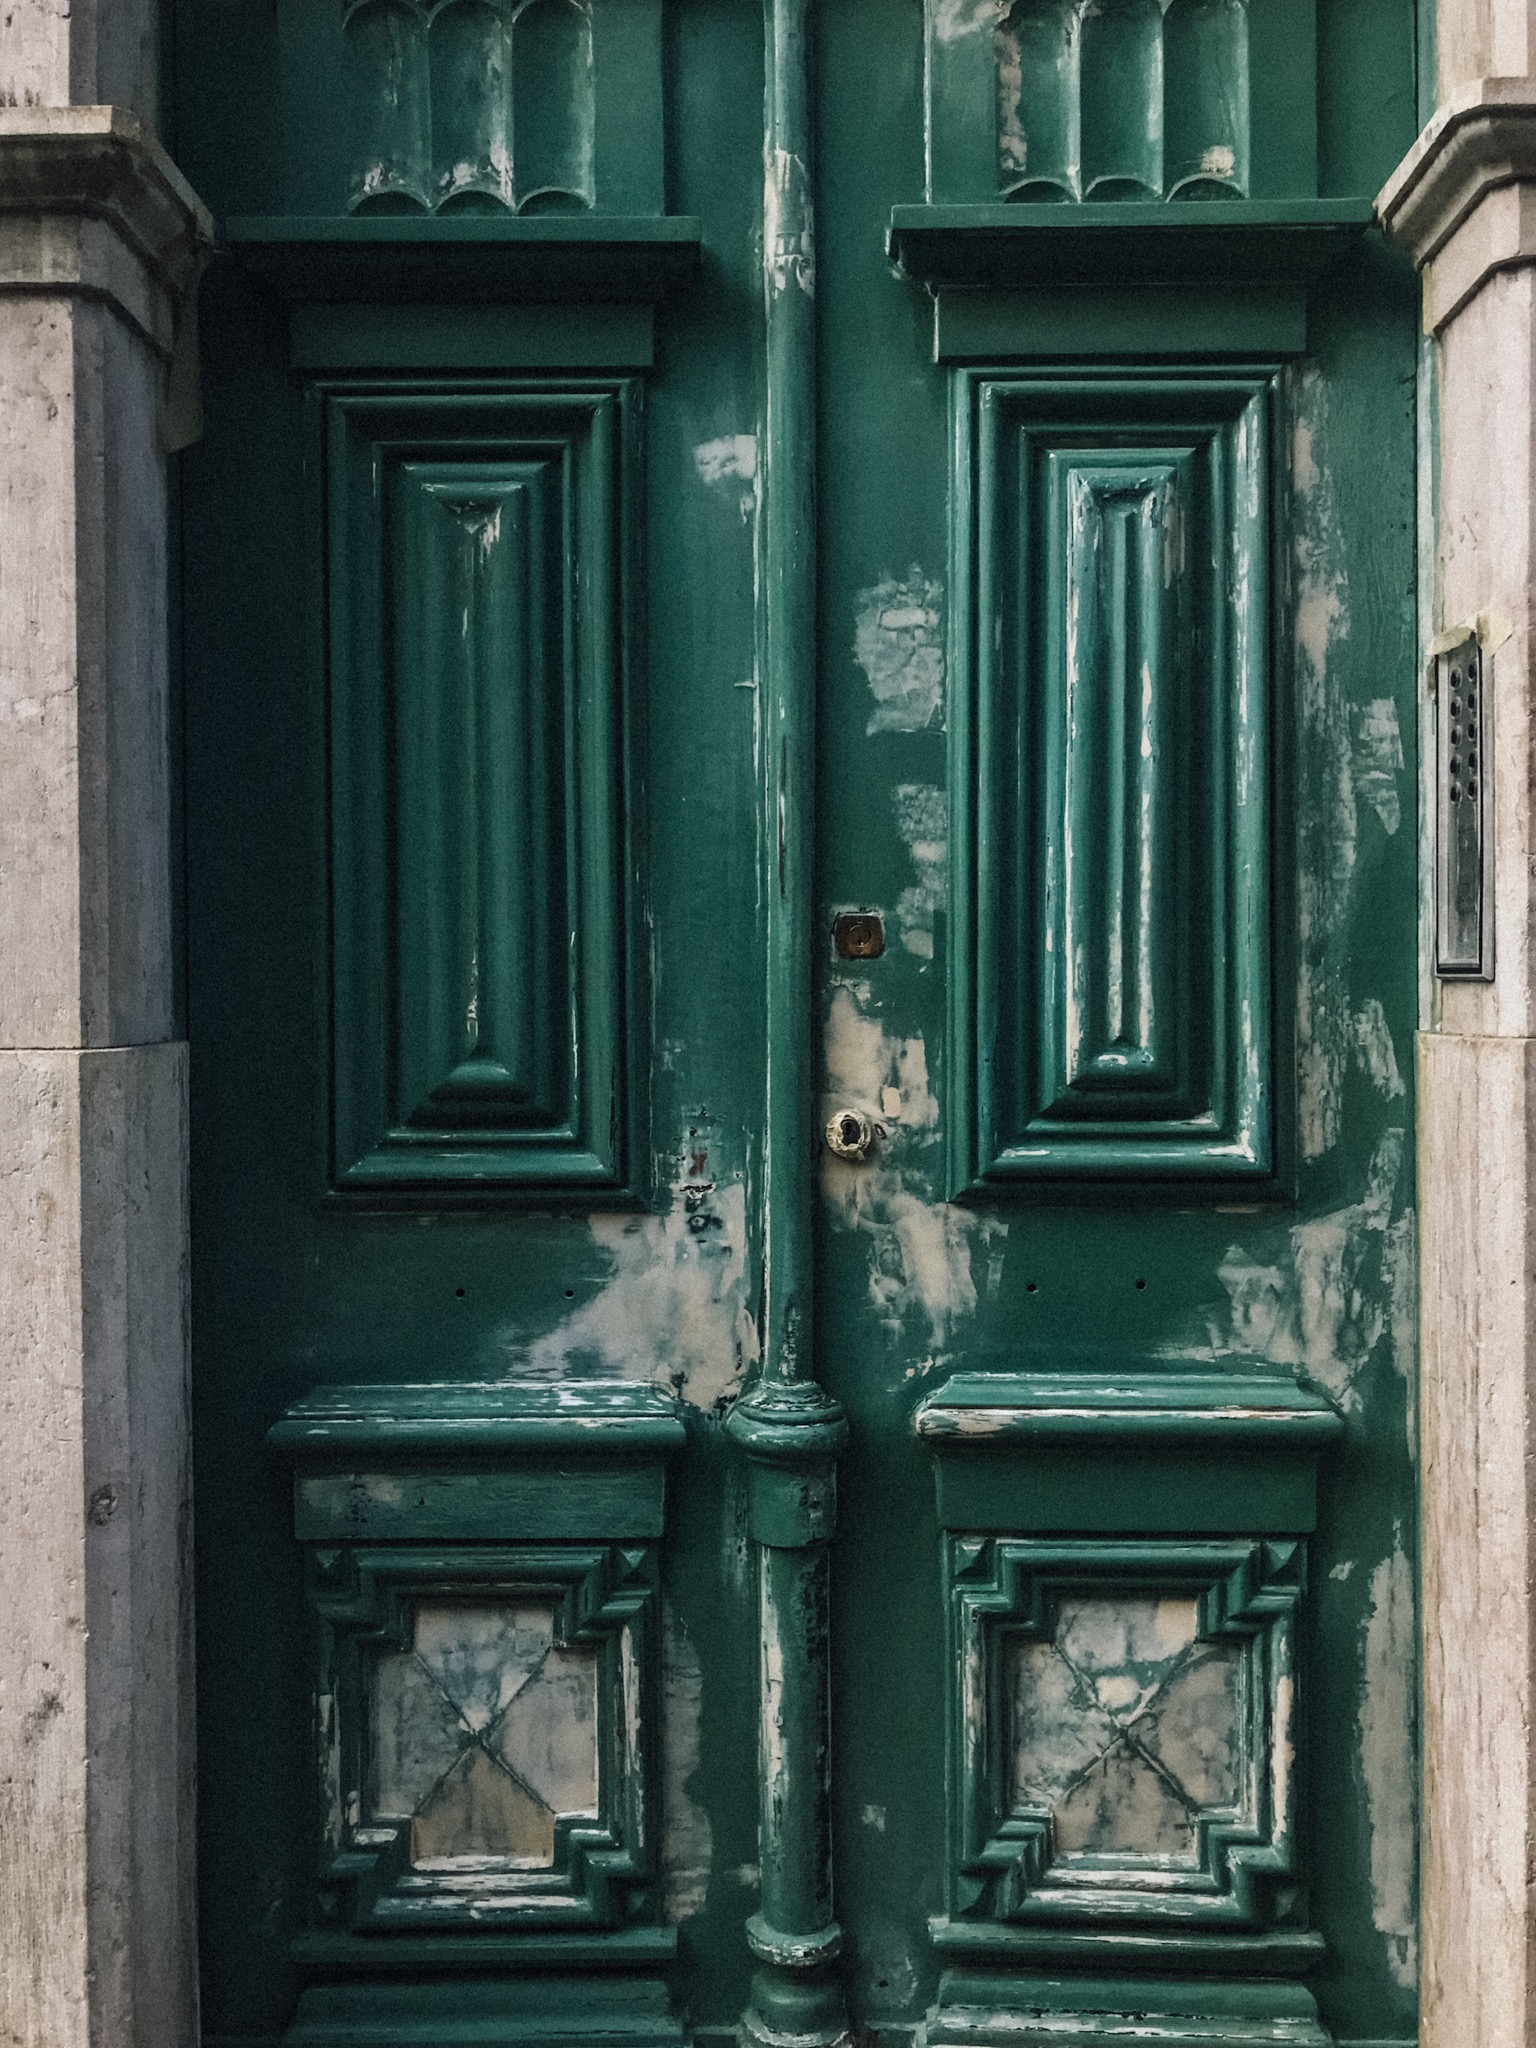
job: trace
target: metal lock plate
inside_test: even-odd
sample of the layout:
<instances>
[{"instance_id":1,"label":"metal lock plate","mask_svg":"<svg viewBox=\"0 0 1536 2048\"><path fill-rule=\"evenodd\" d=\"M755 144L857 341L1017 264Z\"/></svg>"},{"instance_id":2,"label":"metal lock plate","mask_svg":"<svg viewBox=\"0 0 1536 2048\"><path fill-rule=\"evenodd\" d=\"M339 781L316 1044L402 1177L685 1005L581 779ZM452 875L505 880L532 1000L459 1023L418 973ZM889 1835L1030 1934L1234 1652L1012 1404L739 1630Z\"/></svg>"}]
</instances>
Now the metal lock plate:
<instances>
[{"instance_id":1,"label":"metal lock plate","mask_svg":"<svg viewBox=\"0 0 1536 2048\"><path fill-rule=\"evenodd\" d=\"M1436 655L1436 972L1442 978L1493 979L1490 765L1491 716L1481 651L1475 635Z\"/></svg>"}]
</instances>

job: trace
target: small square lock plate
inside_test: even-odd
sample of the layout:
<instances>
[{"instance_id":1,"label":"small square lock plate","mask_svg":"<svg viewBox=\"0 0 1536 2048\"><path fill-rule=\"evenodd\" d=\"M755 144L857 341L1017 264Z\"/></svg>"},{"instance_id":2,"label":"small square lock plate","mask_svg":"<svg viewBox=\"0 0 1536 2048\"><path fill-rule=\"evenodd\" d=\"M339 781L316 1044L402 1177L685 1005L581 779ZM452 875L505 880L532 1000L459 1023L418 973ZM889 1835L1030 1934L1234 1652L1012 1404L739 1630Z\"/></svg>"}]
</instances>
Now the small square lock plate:
<instances>
[{"instance_id":1,"label":"small square lock plate","mask_svg":"<svg viewBox=\"0 0 1536 2048\"><path fill-rule=\"evenodd\" d=\"M1491 715L1479 642L1471 635L1436 656L1436 972L1443 978L1493 979L1490 766Z\"/></svg>"}]
</instances>

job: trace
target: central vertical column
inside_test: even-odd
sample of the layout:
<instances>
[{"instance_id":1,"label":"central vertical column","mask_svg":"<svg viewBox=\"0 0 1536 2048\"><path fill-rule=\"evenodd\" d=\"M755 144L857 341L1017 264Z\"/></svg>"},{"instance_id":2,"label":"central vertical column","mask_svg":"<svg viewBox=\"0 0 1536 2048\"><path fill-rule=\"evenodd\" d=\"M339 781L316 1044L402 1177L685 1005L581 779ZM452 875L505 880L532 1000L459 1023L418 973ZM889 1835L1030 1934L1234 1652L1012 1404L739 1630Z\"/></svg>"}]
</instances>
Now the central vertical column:
<instances>
[{"instance_id":1,"label":"central vertical column","mask_svg":"<svg viewBox=\"0 0 1536 2048\"><path fill-rule=\"evenodd\" d=\"M730 1431L747 1458L751 1533L758 1548L760 1620L760 1910L747 1924L748 1941L759 1964L742 2030L748 2042L830 2047L850 2039L835 1961L842 1941L832 1913L829 1791L828 1554L835 1518L835 1458L847 1435L843 1411L813 1379L812 1214L814 1165L812 1069L812 936L816 626L814 250L811 187L811 108L807 0L766 0L764 260L766 401L762 449L762 615L767 975L763 1370L731 1417Z\"/></svg>"}]
</instances>

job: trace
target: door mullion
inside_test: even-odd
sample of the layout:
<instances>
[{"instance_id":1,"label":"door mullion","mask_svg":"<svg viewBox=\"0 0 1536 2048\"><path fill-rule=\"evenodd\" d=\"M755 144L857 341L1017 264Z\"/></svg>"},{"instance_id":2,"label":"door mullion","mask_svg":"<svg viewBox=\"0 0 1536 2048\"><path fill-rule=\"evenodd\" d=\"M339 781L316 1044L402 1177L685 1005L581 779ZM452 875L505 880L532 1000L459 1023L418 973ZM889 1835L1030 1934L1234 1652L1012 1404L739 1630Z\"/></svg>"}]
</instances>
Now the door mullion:
<instances>
[{"instance_id":1,"label":"door mullion","mask_svg":"<svg viewBox=\"0 0 1536 2048\"><path fill-rule=\"evenodd\" d=\"M809 0L766 0L763 264L766 382L763 422L760 635L766 776L761 855L764 864L766 1037L763 1369L760 1380L733 1412L730 1429L748 1462L752 1537L758 1546L760 1653L760 1909L747 1924L748 1941L759 1964L742 2030L748 2041L834 2046L850 2039L836 1962L842 1939L831 1909L828 1616L829 1548L835 1517L835 1458L848 1433L843 1411L814 1380L812 1302L812 965L816 572L815 480L816 390Z\"/></svg>"}]
</instances>

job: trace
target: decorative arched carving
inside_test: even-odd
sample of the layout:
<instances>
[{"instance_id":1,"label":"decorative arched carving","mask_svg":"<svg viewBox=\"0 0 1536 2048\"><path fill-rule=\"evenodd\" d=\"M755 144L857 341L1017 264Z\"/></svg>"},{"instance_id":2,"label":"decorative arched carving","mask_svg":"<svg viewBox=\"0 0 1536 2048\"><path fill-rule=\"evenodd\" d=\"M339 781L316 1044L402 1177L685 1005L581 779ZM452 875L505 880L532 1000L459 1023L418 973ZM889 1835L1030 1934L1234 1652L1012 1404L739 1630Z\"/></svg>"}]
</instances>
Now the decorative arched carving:
<instances>
[{"instance_id":1,"label":"decorative arched carving","mask_svg":"<svg viewBox=\"0 0 1536 2048\"><path fill-rule=\"evenodd\" d=\"M1159 198L1163 190L1163 24L1159 0L1087 0L1080 20L1082 195L1088 200L1143 200Z\"/></svg>"},{"instance_id":2,"label":"decorative arched carving","mask_svg":"<svg viewBox=\"0 0 1536 2048\"><path fill-rule=\"evenodd\" d=\"M569 210L590 207L594 200L594 64L591 14L575 0L526 0L516 15L513 30L513 114L520 208L536 211Z\"/></svg>"},{"instance_id":3,"label":"decorative arched carving","mask_svg":"<svg viewBox=\"0 0 1536 2048\"><path fill-rule=\"evenodd\" d=\"M351 211L447 210L454 211L588 210L595 205L595 78L591 0L423 0L358 0L346 10L344 33L350 57L351 127L347 203Z\"/></svg>"},{"instance_id":4,"label":"decorative arched carving","mask_svg":"<svg viewBox=\"0 0 1536 2048\"><path fill-rule=\"evenodd\" d=\"M414 0L364 0L347 15L345 29L352 122L349 158L351 169L348 203L353 211L400 212L429 207L430 158L426 18Z\"/></svg>"},{"instance_id":5,"label":"decorative arched carving","mask_svg":"<svg viewBox=\"0 0 1536 2048\"><path fill-rule=\"evenodd\" d=\"M998 29L999 145L1003 181L1010 197L1031 202L1081 198L1080 75L1080 0L1016 0Z\"/></svg>"},{"instance_id":6,"label":"decorative arched carving","mask_svg":"<svg viewBox=\"0 0 1536 2048\"><path fill-rule=\"evenodd\" d=\"M479 211L516 206L511 95L510 28L503 11L484 0L448 0L433 15L429 37L435 204L441 209Z\"/></svg>"},{"instance_id":7,"label":"decorative arched carving","mask_svg":"<svg viewBox=\"0 0 1536 2048\"><path fill-rule=\"evenodd\" d=\"M1245 196L1250 188L1249 97L1249 0L1011 0L1001 0L995 35L998 188L1006 198L1019 202L1156 200Z\"/></svg>"},{"instance_id":8,"label":"decorative arched carving","mask_svg":"<svg viewBox=\"0 0 1536 2048\"><path fill-rule=\"evenodd\" d=\"M1245 0L1171 0L1164 18L1164 119L1165 183L1170 198L1245 195L1249 181L1249 93L1248 26Z\"/></svg>"}]
</instances>

